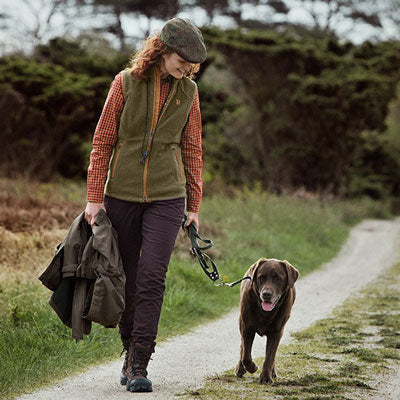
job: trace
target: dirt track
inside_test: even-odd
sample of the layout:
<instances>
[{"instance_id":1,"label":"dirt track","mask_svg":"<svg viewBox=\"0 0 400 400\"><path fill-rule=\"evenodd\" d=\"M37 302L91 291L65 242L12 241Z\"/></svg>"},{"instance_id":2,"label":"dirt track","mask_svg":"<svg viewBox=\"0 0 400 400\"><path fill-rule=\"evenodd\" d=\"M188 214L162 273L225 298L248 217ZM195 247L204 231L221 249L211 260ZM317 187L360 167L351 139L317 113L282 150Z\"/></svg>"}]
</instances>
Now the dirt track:
<instances>
[{"instance_id":1,"label":"dirt track","mask_svg":"<svg viewBox=\"0 0 400 400\"><path fill-rule=\"evenodd\" d=\"M149 399L173 399L176 393L182 393L187 389L201 387L204 378L234 367L237 360L240 342L237 324L238 310L236 309L219 320L202 326L191 333L177 337L158 345L149 369L149 376L152 380L154 392L147 394L133 394L126 391L118 382L122 359L100 367L90 369L86 373L64 380L51 387L19 398L23 400L79 400L103 400L130 399L139 397ZM333 308L341 304L348 296L376 278L379 274L399 259L399 243L400 219L392 221L365 221L353 229L346 244L338 256L319 270L297 281L297 299L282 342L290 341L290 332L299 331L316 321L329 315ZM252 357L258 357L264 355L264 338L256 337ZM392 396L396 391L387 386L377 393L376 399L399 399Z\"/></svg>"}]
</instances>

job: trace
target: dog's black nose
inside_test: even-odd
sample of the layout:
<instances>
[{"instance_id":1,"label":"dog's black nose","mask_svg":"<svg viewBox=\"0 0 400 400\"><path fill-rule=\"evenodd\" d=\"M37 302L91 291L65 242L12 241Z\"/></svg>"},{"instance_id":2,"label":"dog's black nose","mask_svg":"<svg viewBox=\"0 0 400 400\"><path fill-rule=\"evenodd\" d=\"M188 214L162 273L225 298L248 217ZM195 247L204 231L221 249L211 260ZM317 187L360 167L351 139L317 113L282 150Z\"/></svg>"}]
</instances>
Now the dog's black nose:
<instances>
[{"instance_id":1,"label":"dog's black nose","mask_svg":"<svg viewBox=\"0 0 400 400\"><path fill-rule=\"evenodd\" d=\"M262 296L264 300L265 301L269 301L272 297L272 292L268 290L263 290L262 292Z\"/></svg>"}]
</instances>

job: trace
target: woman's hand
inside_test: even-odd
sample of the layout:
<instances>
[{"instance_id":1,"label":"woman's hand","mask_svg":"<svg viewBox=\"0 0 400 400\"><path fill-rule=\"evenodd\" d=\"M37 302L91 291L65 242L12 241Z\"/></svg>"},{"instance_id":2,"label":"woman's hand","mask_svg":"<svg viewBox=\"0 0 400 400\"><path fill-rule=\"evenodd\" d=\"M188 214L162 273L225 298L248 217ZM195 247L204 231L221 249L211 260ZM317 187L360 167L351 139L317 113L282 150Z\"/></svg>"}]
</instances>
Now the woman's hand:
<instances>
[{"instance_id":1,"label":"woman's hand","mask_svg":"<svg viewBox=\"0 0 400 400\"><path fill-rule=\"evenodd\" d=\"M85 219L88 223L89 225L93 226L95 222L96 217L100 209L106 210L103 203L88 202L85 209Z\"/></svg>"},{"instance_id":2,"label":"woman's hand","mask_svg":"<svg viewBox=\"0 0 400 400\"><path fill-rule=\"evenodd\" d=\"M199 214L197 213L192 212L188 212L187 216L187 220L185 226L186 227L190 225L193 222L197 230L199 229Z\"/></svg>"}]
</instances>

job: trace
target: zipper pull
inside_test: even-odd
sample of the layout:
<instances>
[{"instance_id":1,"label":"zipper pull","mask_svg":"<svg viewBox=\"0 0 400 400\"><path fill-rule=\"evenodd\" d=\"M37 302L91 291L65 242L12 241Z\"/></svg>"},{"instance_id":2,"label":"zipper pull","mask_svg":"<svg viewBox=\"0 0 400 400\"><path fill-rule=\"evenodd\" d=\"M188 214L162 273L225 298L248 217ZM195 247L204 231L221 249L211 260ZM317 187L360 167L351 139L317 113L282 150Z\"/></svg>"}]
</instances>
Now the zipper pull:
<instances>
[{"instance_id":1,"label":"zipper pull","mask_svg":"<svg viewBox=\"0 0 400 400\"><path fill-rule=\"evenodd\" d=\"M147 158L149 154L149 150L148 152L147 148L141 159L141 163L144 164L145 164L146 158Z\"/></svg>"}]
</instances>

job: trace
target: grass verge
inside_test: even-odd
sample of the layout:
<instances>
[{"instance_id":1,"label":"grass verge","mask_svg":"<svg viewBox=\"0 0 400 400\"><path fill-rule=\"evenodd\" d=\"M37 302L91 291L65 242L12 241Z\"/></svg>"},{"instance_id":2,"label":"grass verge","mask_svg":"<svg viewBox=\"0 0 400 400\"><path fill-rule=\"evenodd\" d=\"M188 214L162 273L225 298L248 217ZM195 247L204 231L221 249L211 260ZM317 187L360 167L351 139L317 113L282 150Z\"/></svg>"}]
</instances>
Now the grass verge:
<instances>
[{"instance_id":1,"label":"grass verge","mask_svg":"<svg viewBox=\"0 0 400 400\"><path fill-rule=\"evenodd\" d=\"M350 399L357 400L369 397L376 389L377 383L391 368L400 367L400 264L397 264L377 280L335 310L332 317L320 320L309 328L294 335L290 344L279 347L276 362L278 378L272 385L265 386L258 383L258 374L248 375L239 379L234 376L233 370L209 379L206 387L190 392L179 397L190 399L262 399L311 400ZM257 359L256 364L261 366L264 359Z\"/></svg>"},{"instance_id":2,"label":"grass verge","mask_svg":"<svg viewBox=\"0 0 400 400\"><path fill-rule=\"evenodd\" d=\"M94 326L91 335L78 343L72 342L69 330L63 326L47 303L49 293L37 280L38 273L43 270L50 259L55 245L71 222L70 213L79 208L79 193L83 192L81 186L64 182L47 186L5 182L1 181L0 186L7 189L7 201L10 208L5 226L0 226L0 398L9 399L82 370L89 365L104 362L117 356L121 349L117 331ZM216 195L203 199L200 234L214 239L215 247L209 253L215 260L222 276L227 280L235 280L242 276L249 265L261 256L287 259L305 275L333 257L338 251L347 237L350 227L365 217L388 216L383 205L366 200L354 202L332 201L322 203L317 199L304 199L286 196L279 197L257 190L244 190L236 192L228 198L222 195ZM216 288L188 253L189 241L181 231L171 262L167 279L167 287L159 331L159 341L176 334L183 333L192 327L222 315L238 304L240 289ZM41 217L49 201L59 205L46 216L44 226L41 225ZM62 220L55 218L57 207L64 216ZM31 201L21 203L25 193ZM66 199L72 203L56 203L61 199ZM24 224L19 223L19 218L25 218ZM22 227L12 231L10 227ZM35 210L33 219L31 209ZM16 218L14 225L13 214Z\"/></svg>"}]
</instances>

